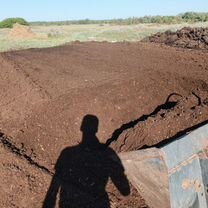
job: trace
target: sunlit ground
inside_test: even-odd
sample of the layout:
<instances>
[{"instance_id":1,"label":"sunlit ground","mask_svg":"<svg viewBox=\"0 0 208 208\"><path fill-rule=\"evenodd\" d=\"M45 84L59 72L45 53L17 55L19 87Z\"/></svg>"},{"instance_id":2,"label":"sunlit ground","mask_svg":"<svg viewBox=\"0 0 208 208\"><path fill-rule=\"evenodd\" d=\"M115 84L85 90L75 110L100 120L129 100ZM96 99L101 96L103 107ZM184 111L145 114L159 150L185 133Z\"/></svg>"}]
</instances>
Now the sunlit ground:
<instances>
[{"instance_id":1,"label":"sunlit ground","mask_svg":"<svg viewBox=\"0 0 208 208\"><path fill-rule=\"evenodd\" d=\"M132 42L135 41L139 41L144 38L158 32L162 32L168 30L174 31L181 28L185 26L198 27L208 27L208 22L204 23L184 24L167 25L151 24L144 24L124 26L114 25L80 25L58 26L31 26L32 31L36 34L36 38L29 40L19 40L9 39L8 36L10 29L0 29L0 52L3 52L13 50L32 48L39 48L52 47L60 45L74 41L104 41L115 42L128 41Z\"/></svg>"}]
</instances>

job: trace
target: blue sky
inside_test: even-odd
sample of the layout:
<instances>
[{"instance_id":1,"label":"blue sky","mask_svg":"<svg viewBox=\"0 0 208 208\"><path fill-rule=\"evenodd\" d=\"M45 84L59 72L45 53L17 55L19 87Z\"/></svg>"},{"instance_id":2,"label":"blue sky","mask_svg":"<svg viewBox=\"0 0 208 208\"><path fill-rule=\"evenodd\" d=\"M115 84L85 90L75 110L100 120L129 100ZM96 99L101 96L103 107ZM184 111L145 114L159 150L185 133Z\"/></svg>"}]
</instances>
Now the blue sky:
<instances>
[{"instance_id":1,"label":"blue sky","mask_svg":"<svg viewBox=\"0 0 208 208\"><path fill-rule=\"evenodd\" d=\"M0 0L0 20L9 17L22 17L29 21L38 21L43 20L50 21L82 19L100 19L123 18L135 16L137 17L147 15L173 15L187 11L191 11L208 12L208 0L30 0Z\"/></svg>"}]
</instances>

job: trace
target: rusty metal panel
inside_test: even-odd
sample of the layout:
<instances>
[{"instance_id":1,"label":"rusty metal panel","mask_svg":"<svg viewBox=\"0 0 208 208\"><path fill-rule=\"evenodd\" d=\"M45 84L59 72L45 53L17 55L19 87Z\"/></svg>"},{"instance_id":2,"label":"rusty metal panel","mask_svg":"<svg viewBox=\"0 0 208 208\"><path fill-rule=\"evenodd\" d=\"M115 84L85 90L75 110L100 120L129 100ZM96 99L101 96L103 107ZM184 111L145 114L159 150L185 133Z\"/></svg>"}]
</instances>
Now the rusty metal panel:
<instances>
[{"instance_id":1,"label":"rusty metal panel","mask_svg":"<svg viewBox=\"0 0 208 208\"><path fill-rule=\"evenodd\" d=\"M160 150L154 148L150 150L137 151L126 153L121 153L120 157L125 168L127 177L143 197L150 208L156 208L161 207L166 208L170 208L169 196L168 183L168 171L165 162L160 154Z\"/></svg>"},{"instance_id":2,"label":"rusty metal panel","mask_svg":"<svg viewBox=\"0 0 208 208\"><path fill-rule=\"evenodd\" d=\"M207 208L207 192L204 190L207 185L208 171L208 163L206 151L205 151L208 145L208 124L194 131L187 135L177 139L171 143L161 148L168 168L169 185L171 208ZM203 160L199 159L203 157Z\"/></svg>"},{"instance_id":3,"label":"rusty metal panel","mask_svg":"<svg viewBox=\"0 0 208 208\"><path fill-rule=\"evenodd\" d=\"M154 208L162 207L165 208L208 208L208 124L188 134L179 138L160 148L155 148L120 154L121 160L125 168L128 178L144 198L149 206L149 207Z\"/></svg>"},{"instance_id":4,"label":"rusty metal panel","mask_svg":"<svg viewBox=\"0 0 208 208\"><path fill-rule=\"evenodd\" d=\"M190 160L193 155L198 153L204 149L208 146L208 125L206 125L194 131L189 134L179 138L165 146L160 149L164 151L166 163L167 163L168 169L172 169L175 168L180 165L186 161Z\"/></svg>"}]
</instances>

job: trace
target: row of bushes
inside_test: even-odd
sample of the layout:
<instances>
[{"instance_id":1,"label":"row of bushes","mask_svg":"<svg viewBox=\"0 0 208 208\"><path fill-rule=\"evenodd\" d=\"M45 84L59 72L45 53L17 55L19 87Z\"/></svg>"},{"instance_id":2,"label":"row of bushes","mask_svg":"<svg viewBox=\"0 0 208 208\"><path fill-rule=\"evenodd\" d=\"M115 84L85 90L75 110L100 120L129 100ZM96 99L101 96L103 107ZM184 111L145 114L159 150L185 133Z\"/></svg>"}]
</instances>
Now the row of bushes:
<instances>
[{"instance_id":1,"label":"row of bushes","mask_svg":"<svg viewBox=\"0 0 208 208\"><path fill-rule=\"evenodd\" d=\"M103 20L89 20L91 19L79 20L64 21L54 22L33 22L30 24L35 25L62 25L81 24L101 24L99 25L106 24L126 25L129 25L143 23L149 23L168 24L174 24L187 22L191 23L198 22L204 22L208 21L208 13L187 12L185 13L174 16L146 16L138 18L139 17L134 17L125 19L121 19Z\"/></svg>"},{"instance_id":2,"label":"row of bushes","mask_svg":"<svg viewBox=\"0 0 208 208\"><path fill-rule=\"evenodd\" d=\"M12 28L15 23L18 23L22 25L29 25L29 23L25 20L22 18L8 18L0 22L0 28Z\"/></svg>"},{"instance_id":3,"label":"row of bushes","mask_svg":"<svg viewBox=\"0 0 208 208\"><path fill-rule=\"evenodd\" d=\"M174 24L187 22L191 23L198 22L204 22L208 21L208 13L207 13L185 12L187 13L180 14L176 16L147 16L141 17L139 18L135 17L124 19L101 20L89 20L91 19L79 20L64 21L54 22L31 22L30 24L35 25L61 25L82 24L101 24L99 25L106 24L127 25L137 24L142 23L148 23L169 24ZM0 22L0 28L12 28L15 23L18 23L22 25L29 25L27 21L22 18L9 18Z\"/></svg>"}]
</instances>

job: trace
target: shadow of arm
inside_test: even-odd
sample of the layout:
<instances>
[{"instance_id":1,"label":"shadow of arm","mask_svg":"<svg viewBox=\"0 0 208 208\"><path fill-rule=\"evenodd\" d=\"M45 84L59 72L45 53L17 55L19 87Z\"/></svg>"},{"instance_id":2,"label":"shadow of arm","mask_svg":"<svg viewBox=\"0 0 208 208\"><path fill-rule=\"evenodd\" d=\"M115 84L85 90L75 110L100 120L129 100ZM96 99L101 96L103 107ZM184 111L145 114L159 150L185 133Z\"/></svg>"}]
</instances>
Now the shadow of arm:
<instances>
[{"instance_id":1,"label":"shadow of arm","mask_svg":"<svg viewBox=\"0 0 208 208\"><path fill-rule=\"evenodd\" d=\"M123 196L128 196L130 193L130 187L129 182L125 174L125 170L119 158L115 153L112 158L114 164L112 166L111 172L110 176L112 181L116 187Z\"/></svg>"},{"instance_id":2,"label":"shadow of arm","mask_svg":"<svg viewBox=\"0 0 208 208\"><path fill-rule=\"evenodd\" d=\"M56 204L56 199L59 189L60 185L59 180L56 175L55 175L52 180L49 188L44 201L43 206L42 208L54 208Z\"/></svg>"}]
</instances>

